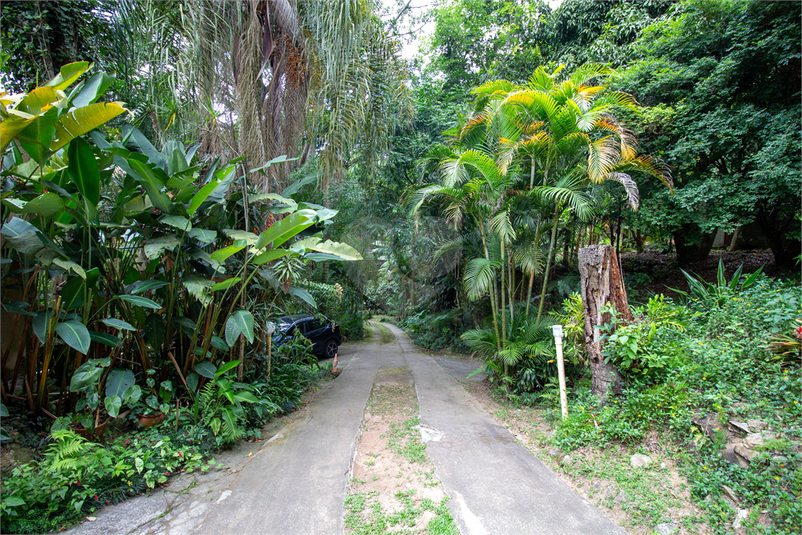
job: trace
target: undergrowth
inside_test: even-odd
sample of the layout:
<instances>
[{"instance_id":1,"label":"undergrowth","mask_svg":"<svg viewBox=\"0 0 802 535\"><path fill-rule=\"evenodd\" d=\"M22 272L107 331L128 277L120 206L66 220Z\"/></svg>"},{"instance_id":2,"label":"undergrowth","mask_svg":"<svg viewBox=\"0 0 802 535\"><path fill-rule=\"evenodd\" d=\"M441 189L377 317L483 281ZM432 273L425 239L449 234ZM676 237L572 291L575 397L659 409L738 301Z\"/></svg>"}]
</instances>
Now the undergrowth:
<instances>
[{"instance_id":1,"label":"undergrowth","mask_svg":"<svg viewBox=\"0 0 802 535\"><path fill-rule=\"evenodd\" d=\"M652 432L672 444L682 473L688 480L692 497L705 511L714 533L728 533L736 512L722 494L724 484L732 490L750 514L743 524L748 533L799 533L802 528L802 378L800 359L789 342L790 351L777 350L778 342L800 336L796 323L802 315L802 299L797 282L773 280L760 275L746 288L723 281L726 289L714 290L710 285L690 293L682 305L655 297L644 307L633 309L634 319L607 340L607 359L615 362L624 375L626 385L621 395L610 397L604 405L584 386L576 386L570 394L568 419L561 421L553 392L546 391L539 400L551 405L548 413L555 429L551 442L568 453L584 446L604 448L621 443L634 449ZM728 420L760 419L772 433L745 468L728 461L721 456ZM692 420L708 416L726 428L705 433ZM574 376L574 385L582 385L584 380Z\"/></svg>"}]
</instances>

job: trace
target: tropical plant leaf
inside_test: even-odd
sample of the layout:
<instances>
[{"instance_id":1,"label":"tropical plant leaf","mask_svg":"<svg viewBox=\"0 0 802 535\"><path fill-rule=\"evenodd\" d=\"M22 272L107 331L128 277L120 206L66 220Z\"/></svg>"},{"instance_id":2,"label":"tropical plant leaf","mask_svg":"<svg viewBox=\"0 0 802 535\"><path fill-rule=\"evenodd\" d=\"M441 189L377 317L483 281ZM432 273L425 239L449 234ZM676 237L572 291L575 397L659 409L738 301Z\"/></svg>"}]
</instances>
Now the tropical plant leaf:
<instances>
[{"instance_id":1,"label":"tropical plant leaf","mask_svg":"<svg viewBox=\"0 0 802 535\"><path fill-rule=\"evenodd\" d=\"M289 289L288 293L300 299L311 306L316 309L317 307L316 301L309 291L303 288L293 286Z\"/></svg>"},{"instance_id":2,"label":"tropical plant leaf","mask_svg":"<svg viewBox=\"0 0 802 535\"><path fill-rule=\"evenodd\" d=\"M238 252L242 250L247 246L247 242L244 240L236 240L234 244L218 250L214 251L210 256L211 259L222 264L227 259Z\"/></svg>"},{"instance_id":3,"label":"tropical plant leaf","mask_svg":"<svg viewBox=\"0 0 802 535\"><path fill-rule=\"evenodd\" d=\"M24 201L20 199L10 199L12 198L3 199L3 203L11 212L21 214L34 214L42 218L48 217L63 211L64 205L60 197L53 193L48 192L40 195L28 201Z\"/></svg>"},{"instance_id":4,"label":"tropical plant leaf","mask_svg":"<svg viewBox=\"0 0 802 535\"><path fill-rule=\"evenodd\" d=\"M261 194L253 194L248 196L248 203L253 204L260 202L268 201L268 200L294 207L297 206L297 202L292 199L278 194L272 193L265 193Z\"/></svg>"},{"instance_id":5,"label":"tropical plant leaf","mask_svg":"<svg viewBox=\"0 0 802 535\"><path fill-rule=\"evenodd\" d=\"M256 249L260 249L266 246L272 242L275 249L292 237L296 235L314 224L311 219L301 214L296 213L290 215L274 224L268 229L260 234L255 246Z\"/></svg>"},{"instance_id":6,"label":"tropical plant leaf","mask_svg":"<svg viewBox=\"0 0 802 535\"><path fill-rule=\"evenodd\" d=\"M491 285L495 283L496 274L498 269L498 263L484 258L475 258L470 260L466 267L463 281L464 287L469 299L476 300L488 293Z\"/></svg>"},{"instance_id":7,"label":"tropical plant leaf","mask_svg":"<svg viewBox=\"0 0 802 535\"><path fill-rule=\"evenodd\" d=\"M79 62L74 62L63 65L56 76L43 85L43 87L51 87L55 90L63 90L68 87L90 68L90 63L85 61L81 61Z\"/></svg>"},{"instance_id":8,"label":"tropical plant leaf","mask_svg":"<svg viewBox=\"0 0 802 535\"><path fill-rule=\"evenodd\" d=\"M79 108L84 107L95 102L98 98L104 94L114 81L114 76L111 76L104 72L98 72L90 77L78 94L72 98L72 105Z\"/></svg>"},{"instance_id":9,"label":"tropical plant leaf","mask_svg":"<svg viewBox=\"0 0 802 535\"><path fill-rule=\"evenodd\" d=\"M241 360L236 360L228 362L222 365L217 369L215 373L215 377L219 377L229 371L235 368L240 364Z\"/></svg>"},{"instance_id":10,"label":"tropical plant leaf","mask_svg":"<svg viewBox=\"0 0 802 535\"><path fill-rule=\"evenodd\" d=\"M154 301L150 299L141 296L131 295L124 294L113 297L116 299L120 299L139 307L152 309L154 310L158 310L162 308L162 306Z\"/></svg>"},{"instance_id":11,"label":"tropical plant leaf","mask_svg":"<svg viewBox=\"0 0 802 535\"><path fill-rule=\"evenodd\" d=\"M53 311L49 309L37 311L32 320L32 330L39 340L41 344L45 344L47 338Z\"/></svg>"},{"instance_id":12,"label":"tropical plant leaf","mask_svg":"<svg viewBox=\"0 0 802 535\"><path fill-rule=\"evenodd\" d=\"M208 361L202 361L197 363L193 367L194 371L199 375L208 379L214 379L216 370L216 367Z\"/></svg>"},{"instance_id":13,"label":"tropical plant leaf","mask_svg":"<svg viewBox=\"0 0 802 535\"><path fill-rule=\"evenodd\" d=\"M164 224L178 229L186 232L190 231L193 227L191 222L187 219L181 216L173 215L164 215L159 221Z\"/></svg>"},{"instance_id":14,"label":"tropical plant leaf","mask_svg":"<svg viewBox=\"0 0 802 535\"><path fill-rule=\"evenodd\" d=\"M88 132L127 111L121 103L98 103L75 109L59 118L55 124L56 138L50 145L50 151L54 152L65 146L74 139Z\"/></svg>"},{"instance_id":15,"label":"tropical plant leaf","mask_svg":"<svg viewBox=\"0 0 802 535\"><path fill-rule=\"evenodd\" d=\"M197 228L193 228L193 229L189 231L189 236L203 243L212 243L216 239L217 235L216 231L209 230Z\"/></svg>"},{"instance_id":16,"label":"tropical plant leaf","mask_svg":"<svg viewBox=\"0 0 802 535\"><path fill-rule=\"evenodd\" d=\"M59 256L66 257L62 250L57 247L53 241L33 225L27 221L17 217L13 217L0 227L0 234L6 237L4 241L13 247L18 251L47 265L52 264L53 260Z\"/></svg>"},{"instance_id":17,"label":"tropical plant leaf","mask_svg":"<svg viewBox=\"0 0 802 535\"><path fill-rule=\"evenodd\" d=\"M225 340L229 347L233 346L240 334L244 334L249 343L253 343L254 339L254 317L248 310L239 310L230 316L226 322L225 331Z\"/></svg>"},{"instance_id":18,"label":"tropical plant leaf","mask_svg":"<svg viewBox=\"0 0 802 535\"><path fill-rule=\"evenodd\" d=\"M141 294L148 291L156 290L168 285L166 281L153 280L138 282L135 287L130 292L135 295Z\"/></svg>"},{"instance_id":19,"label":"tropical plant leaf","mask_svg":"<svg viewBox=\"0 0 802 535\"><path fill-rule=\"evenodd\" d=\"M228 229L223 229L223 233L228 236L236 242L241 240L246 242L248 245L253 246L256 242L258 238L254 233L236 229L230 229L226 228Z\"/></svg>"},{"instance_id":20,"label":"tropical plant leaf","mask_svg":"<svg viewBox=\"0 0 802 535\"><path fill-rule=\"evenodd\" d=\"M106 396L104 400L104 406L106 410L110 417L115 418L119 415L119 412L122 406L122 398L117 395L109 397L110 396Z\"/></svg>"},{"instance_id":21,"label":"tropical plant leaf","mask_svg":"<svg viewBox=\"0 0 802 535\"><path fill-rule=\"evenodd\" d=\"M109 374L106 384L105 394L109 397L118 396L122 398L124 393L127 389L135 384L135 377L132 370L124 369L113 369Z\"/></svg>"},{"instance_id":22,"label":"tropical plant leaf","mask_svg":"<svg viewBox=\"0 0 802 535\"><path fill-rule=\"evenodd\" d=\"M78 264L69 260L57 257L53 259L53 264L54 264L62 268L67 272L72 271L74 272L83 279L87 279L87 275L84 269Z\"/></svg>"},{"instance_id":23,"label":"tropical plant leaf","mask_svg":"<svg viewBox=\"0 0 802 535\"><path fill-rule=\"evenodd\" d=\"M135 158L127 158L128 165L134 176L141 183L154 207L166 214L172 212L173 206L167 195L162 191L165 186L163 182L149 166Z\"/></svg>"},{"instance_id":24,"label":"tropical plant leaf","mask_svg":"<svg viewBox=\"0 0 802 535\"><path fill-rule=\"evenodd\" d=\"M175 234L168 234L149 239L143 248L145 256L150 260L160 257L164 252L168 250L172 251L181 244L181 239Z\"/></svg>"},{"instance_id":25,"label":"tropical plant leaf","mask_svg":"<svg viewBox=\"0 0 802 535\"><path fill-rule=\"evenodd\" d=\"M213 180L202 187L193 197L187 210L188 215L193 215L212 193L221 183L217 180Z\"/></svg>"},{"instance_id":26,"label":"tropical plant leaf","mask_svg":"<svg viewBox=\"0 0 802 535\"><path fill-rule=\"evenodd\" d=\"M138 330L134 326L127 322L123 320L116 318L106 318L101 320L107 326L121 330L134 331Z\"/></svg>"},{"instance_id":27,"label":"tropical plant leaf","mask_svg":"<svg viewBox=\"0 0 802 535\"><path fill-rule=\"evenodd\" d=\"M260 401L253 393L245 391L235 391L233 394L234 400L238 402L257 403Z\"/></svg>"},{"instance_id":28,"label":"tropical plant leaf","mask_svg":"<svg viewBox=\"0 0 802 535\"><path fill-rule=\"evenodd\" d=\"M322 253L332 255L343 261L356 261L363 260L363 258L359 252L353 247L347 244L340 242L335 242L327 239L325 242L306 246L306 248Z\"/></svg>"},{"instance_id":29,"label":"tropical plant leaf","mask_svg":"<svg viewBox=\"0 0 802 535\"><path fill-rule=\"evenodd\" d=\"M70 178L84 198L93 206L97 206L100 199L100 174L98 165L94 153L89 145L79 137L70 142L67 152L69 160L68 171Z\"/></svg>"},{"instance_id":30,"label":"tropical plant leaf","mask_svg":"<svg viewBox=\"0 0 802 535\"><path fill-rule=\"evenodd\" d=\"M213 292L221 290L225 290L236 284L243 279L240 277L232 277L221 282L217 283L212 286L211 291Z\"/></svg>"},{"instance_id":31,"label":"tropical plant leaf","mask_svg":"<svg viewBox=\"0 0 802 535\"><path fill-rule=\"evenodd\" d=\"M260 266L266 263L288 255L292 252L285 249L275 249L273 250L269 250L256 256L253 260L253 265Z\"/></svg>"},{"instance_id":32,"label":"tropical plant leaf","mask_svg":"<svg viewBox=\"0 0 802 535\"><path fill-rule=\"evenodd\" d=\"M182 279L181 283L192 296L204 305L209 305L212 299L210 292L214 282L196 275L191 275Z\"/></svg>"},{"instance_id":33,"label":"tropical plant leaf","mask_svg":"<svg viewBox=\"0 0 802 535\"><path fill-rule=\"evenodd\" d=\"M121 339L113 335L106 333L102 333L94 331L89 331L90 339L95 342L101 343L110 347L118 347L122 343Z\"/></svg>"},{"instance_id":34,"label":"tropical plant leaf","mask_svg":"<svg viewBox=\"0 0 802 535\"><path fill-rule=\"evenodd\" d=\"M217 349L224 352L229 351L231 348L223 339L218 336L213 335L210 342L212 346Z\"/></svg>"},{"instance_id":35,"label":"tropical plant leaf","mask_svg":"<svg viewBox=\"0 0 802 535\"><path fill-rule=\"evenodd\" d=\"M69 320L57 323L55 329L58 335L67 345L83 354L87 354L91 343L91 339L88 331L85 325L75 320Z\"/></svg>"}]
</instances>

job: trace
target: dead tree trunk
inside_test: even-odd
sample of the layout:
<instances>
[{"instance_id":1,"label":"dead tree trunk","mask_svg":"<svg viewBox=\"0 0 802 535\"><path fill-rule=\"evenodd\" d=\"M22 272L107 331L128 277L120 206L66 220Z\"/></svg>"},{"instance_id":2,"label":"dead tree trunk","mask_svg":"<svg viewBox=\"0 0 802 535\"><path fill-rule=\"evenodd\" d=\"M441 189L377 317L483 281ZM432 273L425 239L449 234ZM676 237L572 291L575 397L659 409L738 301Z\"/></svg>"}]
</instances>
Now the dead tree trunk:
<instances>
[{"instance_id":1,"label":"dead tree trunk","mask_svg":"<svg viewBox=\"0 0 802 535\"><path fill-rule=\"evenodd\" d=\"M600 330L597 326L610 322L611 314L601 312L607 303L612 303L620 318L631 320L627 298L614 247L610 245L594 245L579 250L578 257L579 270L581 275L581 291L584 310L584 337L592 374L592 392L604 402L609 392L621 393L621 377L616 367L611 363L605 362L601 353Z\"/></svg>"}]
</instances>

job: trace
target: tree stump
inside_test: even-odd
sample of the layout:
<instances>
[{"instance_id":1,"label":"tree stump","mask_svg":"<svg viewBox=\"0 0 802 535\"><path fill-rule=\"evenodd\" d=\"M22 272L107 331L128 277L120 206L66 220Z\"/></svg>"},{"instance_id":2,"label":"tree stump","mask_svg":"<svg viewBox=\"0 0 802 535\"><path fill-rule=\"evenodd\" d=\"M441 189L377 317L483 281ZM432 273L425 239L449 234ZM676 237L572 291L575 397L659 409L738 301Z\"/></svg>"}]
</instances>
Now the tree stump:
<instances>
[{"instance_id":1,"label":"tree stump","mask_svg":"<svg viewBox=\"0 0 802 535\"><path fill-rule=\"evenodd\" d=\"M612 303L620 318L628 320L632 319L628 304L627 297L615 250L611 245L594 245L579 250L578 257L579 269L581 277L581 290L584 312L584 337L592 374L592 392L604 402L609 392L621 393L622 380L618 369L611 363L606 363L601 353L600 330L597 326L610 322L611 314L601 312L607 303Z\"/></svg>"}]
</instances>

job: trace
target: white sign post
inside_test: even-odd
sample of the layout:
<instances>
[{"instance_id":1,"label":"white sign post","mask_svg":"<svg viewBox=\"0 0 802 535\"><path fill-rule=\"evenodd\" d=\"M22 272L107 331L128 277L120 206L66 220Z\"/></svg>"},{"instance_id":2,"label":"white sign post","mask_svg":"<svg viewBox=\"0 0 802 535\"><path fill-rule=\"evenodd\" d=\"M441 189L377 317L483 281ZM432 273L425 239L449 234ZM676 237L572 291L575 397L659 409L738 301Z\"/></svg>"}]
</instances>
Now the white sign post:
<instances>
[{"instance_id":1,"label":"white sign post","mask_svg":"<svg viewBox=\"0 0 802 535\"><path fill-rule=\"evenodd\" d=\"M267 345L268 367L268 371L267 376L269 380L271 374L272 356L272 336L275 332L276 328L275 324L271 322L267 322L265 326L265 331L267 335Z\"/></svg>"},{"instance_id":2,"label":"white sign post","mask_svg":"<svg viewBox=\"0 0 802 535\"><path fill-rule=\"evenodd\" d=\"M562 344L562 325L552 325L553 334L555 341L557 356L557 361L559 385L560 401L562 418L564 419L568 418L566 385Z\"/></svg>"}]
</instances>

